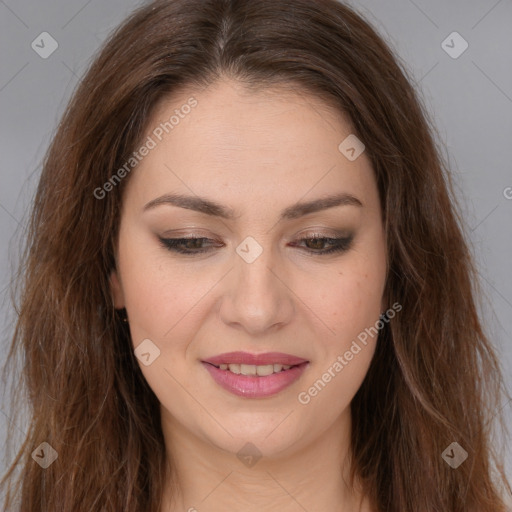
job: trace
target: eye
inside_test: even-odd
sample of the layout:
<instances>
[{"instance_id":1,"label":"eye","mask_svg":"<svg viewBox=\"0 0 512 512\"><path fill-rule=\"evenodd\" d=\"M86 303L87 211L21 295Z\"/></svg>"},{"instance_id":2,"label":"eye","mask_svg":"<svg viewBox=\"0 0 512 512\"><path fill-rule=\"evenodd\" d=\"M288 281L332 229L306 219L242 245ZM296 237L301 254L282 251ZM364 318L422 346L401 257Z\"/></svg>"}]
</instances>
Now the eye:
<instances>
[{"instance_id":1,"label":"eye","mask_svg":"<svg viewBox=\"0 0 512 512\"><path fill-rule=\"evenodd\" d=\"M299 239L299 242L305 242L305 250L310 253L315 254L324 255L333 253L346 251L351 247L353 239L353 235L345 237L327 237L319 235L315 235ZM331 247L325 248L326 245Z\"/></svg>"},{"instance_id":2,"label":"eye","mask_svg":"<svg viewBox=\"0 0 512 512\"><path fill-rule=\"evenodd\" d=\"M204 237L168 238L159 237L160 242L163 247L170 251L182 254L191 255L195 255L209 252L213 246L223 246L222 242ZM318 235L312 235L314 236L301 238L296 242L305 243L304 249L308 252L312 254L322 255L346 251L351 247L353 239L353 235L346 237L326 237ZM294 242L292 246L301 246ZM205 248L204 244L209 244Z\"/></svg>"},{"instance_id":3,"label":"eye","mask_svg":"<svg viewBox=\"0 0 512 512\"><path fill-rule=\"evenodd\" d=\"M206 241L220 243L216 241L205 237L170 238L165 238L159 237L161 244L168 250L182 254L191 254L189 255L204 253L210 250L201 246Z\"/></svg>"}]
</instances>

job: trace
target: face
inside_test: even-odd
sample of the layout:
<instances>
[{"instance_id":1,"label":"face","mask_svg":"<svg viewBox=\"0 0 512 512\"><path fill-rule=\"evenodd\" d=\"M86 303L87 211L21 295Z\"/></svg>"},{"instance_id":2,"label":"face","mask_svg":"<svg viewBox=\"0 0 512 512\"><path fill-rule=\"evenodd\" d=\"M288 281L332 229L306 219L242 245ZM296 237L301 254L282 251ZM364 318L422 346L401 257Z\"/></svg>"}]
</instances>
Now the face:
<instances>
[{"instance_id":1,"label":"face","mask_svg":"<svg viewBox=\"0 0 512 512\"><path fill-rule=\"evenodd\" d=\"M349 404L363 380L375 350L376 335L361 343L361 333L375 325L386 305L383 296L386 274L385 240L378 194L371 164L364 152L354 160L352 151L342 153L338 146L353 132L346 119L313 96L276 89L254 93L227 79L198 92L174 96L161 103L148 125L145 141L150 149L133 171L125 191L117 251L117 269L111 276L115 307L126 307L133 344L141 370L161 404L163 431L181 430L210 445L235 453L248 441L268 456L302 448L350 418ZM175 114L172 127L164 124Z\"/></svg>"}]
</instances>

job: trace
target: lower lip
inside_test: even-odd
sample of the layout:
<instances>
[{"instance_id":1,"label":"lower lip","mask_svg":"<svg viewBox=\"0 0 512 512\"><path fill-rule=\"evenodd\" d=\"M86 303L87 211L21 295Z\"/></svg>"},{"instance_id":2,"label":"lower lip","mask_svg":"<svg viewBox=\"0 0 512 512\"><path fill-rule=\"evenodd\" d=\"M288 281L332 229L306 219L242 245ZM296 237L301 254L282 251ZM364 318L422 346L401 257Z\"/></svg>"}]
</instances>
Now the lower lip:
<instances>
[{"instance_id":1,"label":"lower lip","mask_svg":"<svg viewBox=\"0 0 512 512\"><path fill-rule=\"evenodd\" d=\"M307 362L301 364L280 372L266 376L247 376L233 373L228 370L222 370L211 364L203 362L203 364L217 383L226 390L236 395L248 398L262 398L274 395L280 392L289 386L301 376L309 363Z\"/></svg>"}]
</instances>

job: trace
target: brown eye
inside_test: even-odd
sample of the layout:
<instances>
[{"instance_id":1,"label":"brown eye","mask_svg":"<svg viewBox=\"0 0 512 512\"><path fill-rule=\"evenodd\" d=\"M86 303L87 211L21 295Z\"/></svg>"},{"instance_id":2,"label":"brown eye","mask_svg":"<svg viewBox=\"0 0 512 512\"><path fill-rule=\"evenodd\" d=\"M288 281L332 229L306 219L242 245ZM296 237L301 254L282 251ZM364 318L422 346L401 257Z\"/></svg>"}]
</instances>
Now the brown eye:
<instances>
[{"instance_id":1,"label":"brown eye","mask_svg":"<svg viewBox=\"0 0 512 512\"><path fill-rule=\"evenodd\" d=\"M315 254L323 255L338 252L343 252L348 250L352 244L353 239L353 235L349 235L351 236L335 238L318 236L309 237L305 237L299 240L299 242L304 242L306 251ZM325 248L326 245L331 247Z\"/></svg>"},{"instance_id":2,"label":"brown eye","mask_svg":"<svg viewBox=\"0 0 512 512\"><path fill-rule=\"evenodd\" d=\"M214 240L208 238L202 237L174 238L163 238L159 237L160 243L167 249L182 254L198 254L207 252L211 249L203 247L203 243L210 241L210 242L218 243Z\"/></svg>"},{"instance_id":3,"label":"brown eye","mask_svg":"<svg viewBox=\"0 0 512 512\"><path fill-rule=\"evenodd\" d=\"M223 243L204 237L170 238L165 238L159 237L161 245L168 250L178 253L191 255L205 253L211 250L212 246L218 246ZM347 251L351 246L353 239L353 234L348 237L343 237L337 238L317 236L300 238L298 242L303 242L305 246L304 249L308 252L313 254L322 255ZM208 247L203 245L208 242L210 242Z\"/></svg>"}]
</instances>

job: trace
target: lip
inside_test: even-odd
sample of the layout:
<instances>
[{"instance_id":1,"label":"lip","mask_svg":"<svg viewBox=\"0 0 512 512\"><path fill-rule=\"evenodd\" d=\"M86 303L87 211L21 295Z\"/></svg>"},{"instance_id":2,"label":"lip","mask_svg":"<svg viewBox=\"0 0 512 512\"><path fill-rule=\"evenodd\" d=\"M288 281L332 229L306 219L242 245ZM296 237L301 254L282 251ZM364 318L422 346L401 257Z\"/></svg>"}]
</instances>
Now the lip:
<instances>
[{"instance_id":1,"label":"lip","mask_svg":"<svg viewBox=\"0 0 512 512\"><path fill-rule=\"evenodd\" d=\"M218 366L221 364L241 364L256 365L279 364L293 366L308 362L306 359L300 358L289 354L276 352L270 352L258 354L253 354L246 352L239 351L237 352L231 352L222 354L203 360L203 362Z\"/></svg>"},{"instance_id":2,"label":"lip","mask_svg":"<svg viewBox=\"0 0 512 512\"><path fill-rule=\"evenodd\" d=\"M244 352L232 352L219 355L202 361L203 365L218 385L235 395L247 398L263 398L275 395L291 385L298 380L310 363L306 360L289 354L275 353L252 354ZM216 364L238 364L260 365L273 364L279 364L292 366L290 369L266 376L247 376L233 373L228 370L221 370Z\"/></svg>"}]
</instances>

